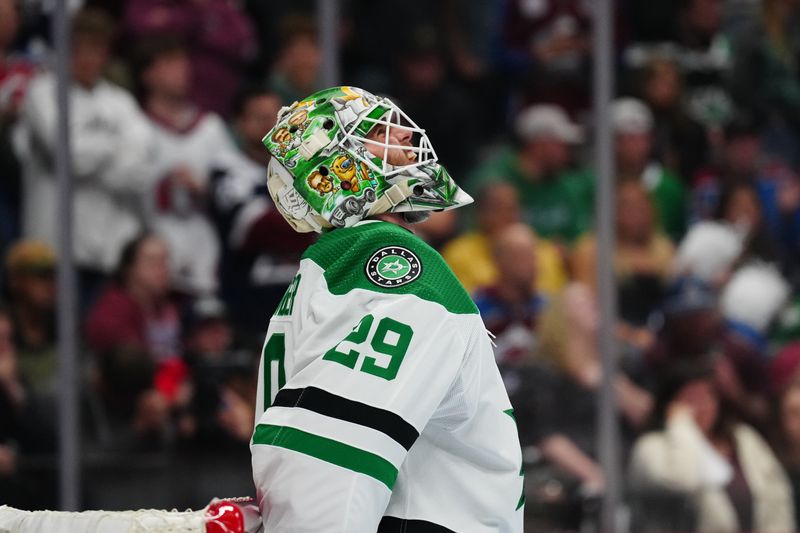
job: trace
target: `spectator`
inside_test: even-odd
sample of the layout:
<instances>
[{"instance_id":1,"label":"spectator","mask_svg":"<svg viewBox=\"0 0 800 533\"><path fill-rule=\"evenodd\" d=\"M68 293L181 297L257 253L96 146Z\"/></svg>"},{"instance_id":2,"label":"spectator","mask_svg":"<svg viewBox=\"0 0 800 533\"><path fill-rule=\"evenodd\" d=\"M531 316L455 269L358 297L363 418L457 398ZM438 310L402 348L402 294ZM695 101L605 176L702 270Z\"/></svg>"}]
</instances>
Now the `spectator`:
<instances>
[{"instance_id":1,"label":"spectator","mask_svg":"<svg viewBox=\"0 0 800 533\"><path fill-rule=\"evenodd\" d=\"M536 102L550 102L560 105L572 114L588 108L589 62L591 14L587 4L578 0L546 0L535 2L513 0L506 3L499 48L499 62L512 73L526 105Z\"/></svg>"},{"instance_id":2,"label":"spectator","mask_svg":"<svg viewBox=\"0 0 800 533\"><path fill-rule=\"evenodd\" d=\"M508 90L508 82L494 63L491 56L498 38L499 24L503 6L491 0L446 0L440 4L442 9L442 21L448 53L456 79L468 92L472 105L470 113L484 141L496 138L504 126L506 103L503 97Z\"/></svg>"},{"instance_id":3,"label":"spectator","mask_svg":"<svg viewBox=\"0 0 800 533\"><path fill-rule=\"evenodd\" d=\"M753 188L762 215L764 236L768 236L777 244L779 254L790 258L787 262L797 266L796 257L800 248L800 179L785 165L778 160L770 160L763 152L758 129L752 119L742 116L725 127L723 159L719 165L707 169L698 176L693 193L693 209L695 218L710 218L719 213L722 193L725 189L745 185Z\"/></svg>"},{"instance_id":4,"label":"spectator","mask_svg":"<svg viewBox=\"0 0 800 533\"><path fill-rule=\"evenodd\" d=\"M494 354L501 372L518 365L527 358L527 354L536 347L534 332L537 319L547 301L536 289L536 236L529 227L520 223L514 223L499 231L491 245L492 253L498 274L496 284L478 289L474 296L474 300L484 321L485 327L495 335L495 343Z\"/></svg>"},{"instance_id":5,"label":"spectator","mask_svg":"<svg viewBox=\"0 0 800 533\"><path fill-rule=\"evenodd\" d=\"M769 354L767 333L789 297L789 287L776 270L769 265L749 264L738 269L724 288L720 298L720 307L725 324L720 343L724 358L717 365L719 391L737 411L742 419L761 429L765 428L769 420L769 401L771 390L767 362Z\"/></svg>"},{"instance_id":6,"label":"spectator","mask_svg":"<svg viewBox=\"0 0 800 533\"><path fill-rule=\"evenodd\" d=\"M722 404L722 400L715 388L711 372L695 368L689 371L675 372L660 388L653 419L653 430L642 436L634 446L630 467L631 484L638 489L667 491L684 495L697 511L697 521L692 530L722 532L753 531L776 532L794 531L795 526L791 490L786 474L768 446L752 428L730 417Z\"/></svg>"},{"instance_id":7,"label":"spectator","mask_svg":"<svg viewBox=\"0 0 800 533\"><path fill-rule=\"evenodd\" d=\"M74 228L74 254L79 270L84 303L91 299L117 261L122 246L141 230L140 201L151 182L148 150L151 132L134 99L125 91L103 80L101 76L108 60L114 33L110 19L103 12L86 10L78 13L72 21L71 65L73 82L70 89L72 149L72 171L75 181L73 192ZM52 166L55 159L57 106L54 96L56 79L53 73L47 72L36 77L31 84L21 114L22 139L19 156L24 164L23 235L56 246L58 225L57 189Z\"/></svg>"},{"instance_id":8,"label":"spectator","mask_svg":"<svg viewBox=\"0 0 800 533\"><path fill-rule=\"evenodd\" d=\"M641 96L654 115L652 135L655 158L682 179L685 185L689 186L694 174L709 162L709 149L707 135L702 125L694 119L690 117L685 108L683 96L683 80L680 67L676 61L667 57L655 57L644 68Z\"/></svg>"},{"instance_id":9,"label":"spectator","mask_svg":"<svg viewBox=\"0 0 800 533\"><path fill-rule=\"evenodd\" d=\"M689 115L704 126L714 140L716 132L730 119L733 112L733 101L727 87L734 65L732 43L722 30L722 0L681 0L676 7L675 39L659 43L636 43L625 50L625 60L629 67L642 68L653 60L665 56L671 57L679 64L684 76L684 94Z\"/></svg>"},{"instance_id":10,"label":"spectator","mask_svg":"<svg viewBox=\"0 0 800 533\"><path fill-rule=\"evenodd\" d=\"M505 149L479 167L469 181L473 188L485 187L496 181L508 181L516 187L520 195L523 222L530 224L539 236L556 241L560 244L570 244L590 225L592 214L592 179L588 174L569 171L570 157L570 145L580 143L583 138L581 128L572 122L559 107L548 105L537 105L524 110L516 120L516 134L520 142L513 148Z\"/></svg>"},{"instance_id":11,"label":"spectator","mask_svg":"<svg viewBox=\"0 0 800 533\"><path fill-rule=\"evenodd\" d=\"M696 223L691 228L680 244L671 268L678 277L691 277L706 283L710 289L718 289L726 283L742 253L743 247L743 236L728 224L708 221Z\"/></svg>"},{"instance_id":12,"label":"spectator","mask_svg":"<svg viewBox=\"0 0 800 533\"><path fill-rule=\"evenodd\" d=\"M753 121L741 115L724 128L723 145L720 159L716 164L703 168L694 177L692 193L692 215L695 220L712 219L718 208L721 191L725 186L740 183L754 184L766 177L765 173L767 169L762 155L758 129Z\"/></svg>"},{"instance_id":13,"label":"spectator","mask_svg":"<svg viewBox=\"0 0 800 533\"><path fill-rule=\"evenodd\" d=\"M18 471L18 452L54 451L53 441L55 437L54 426L39 416L43 414L32 408L34 403L19 374L13 338L14 332L11 318L6 311L0 308L0 497L5 504L25 509L30 509L48 502L55 503L55 494L41 482L41 474L29 473L25 475Z\"/></svg>"},{"instance_id":14,"label":"spectator","mask_svg":"<svg viewBox=\"0 0 800 533\"><path fill-rule=\"evenodd\" d=\"M595 300L587 286L572 284L550 302L538 321L537 334L539 363L522 374L519 390L512 396L523 445L536 444L545 460L554 467L555 476L568 487L582 486L584 490L595 494L604 488L605 481L602 470L597 461L596 434L596 408L602 374L596 336L598 320ZM640 426L648 417L651 401L649 395L621 373L614 377L619 411L628 428Z\"/></svg>"},{"instance_id":15,"label":"spectator","mask_svg":"<svg viewBox=\"0 0 800 533\"><path fill-rule=\"evenodd\" d=\"M440 162L445 165L453 176L462 176L472 167L478 152L478 141L484 137L478 129L478 121L472 120L465 121L460 118L472 115L475 107L460 86L449 83L446 76L446 66L434 27L422 26L412 32L398 60L398 79L393 93L407 114L418 118L421 123L431 124L425 131L435 146Z\"/></svg>"},{"instance_id":16,"label":"spectator","mask_svg":"<svg viewBox=\"0 0 800 533\"><path fill-rule=\"evenodd\" d=\"M612 118L616 139L616 164L618 180L640 182L648 192L655 208L656 221L660 229L676 242L682 237L686 229L687 201L685 190L680 179L651 157L652 145L653 115L641 101L631 98L622 98L615 101L612 107Z\"/></svg>"},{"instance_id":17,"label":"spectator","mask_svg":"<svg viewBox=\"0 0 800 533\"><path fill-rule=\"evenodd\" d=\"M687 106L690 114L708 128L718 128L730 118L733 110L732 99L726 87L733 68L733 55L731 43L722 30L722 0L684 0L679 8L678 17L678 25L679 61L685 74Z\"/></svg>"},{"instance_id":18,"label":"spectator","mask_svg":"<svg viewBox=\"0 0 800 533\"><path fill-rule=\"evenodd\" d=\"M10 318L4 311L0 309L0 494L5 502L11 500L17 489L17 483L14 477L17 460L16 452L12 440L15 436L19 408L25 400L25 390L18 377L16 365L16 356L14 352L12 326Z\"/></svg>"},{"instance_id":19,"label":"spectator","mask_svg":"<svg viewBox=\"0 0 800 533\"><path fill-rule=\"evenodd\" d=\"M755 29L742 35L737 43L735 72L731 84L732 90L740 105L754 111L758 116L766 119L765 136L770 151L779 153L794 166L798 165L797 151L798 147L797 134L800 129L800 87L795 59L800 47L797 35L800 10L795 2L782 0L764 0L758 4L762 15L753 19Z\"/></svg>"},{"instance_id":20,"label":"spectator","mask_svg":"<svg viewBox=\"0 0 800 533\"><path fill-rule=\"evenodd\" d=\"M670 273L670 266L675 249L667 236L657 230L653 206L643 183L638 181L624 181L617 186L616 236L617 240L614 252L614 267L617 280L620 318L629 324L640 327L645 325L649 316L661 300L663 287ZM593 234L587 234L576 243L573 253L573 272L576 280L596 288L596 269L597 243Z\"/></svg>"},{"instance_id":21,"label":"spectator","mask_svg":"<svg viewBox=\"0 0 800 533\"><path fill-rule=\"evenodd\" d=\"M186 405L188 417L184 420L183 437L189 437L194 445L205 445L213 449L236 443L240 445L249 441L254 423L255 385L252 360L247 353L232 351L233 333L223 303L211 296L194 301L184 325L184 357L190 369L192 389Z\"/></svg>"},{"instance_id":22,"label":"spectator","mask_svg":"<svg viewBox=\"0 0 800 533\"><path fill-rule=\"evenodd\" d=\"M220 266L221 295L228 306L233 322L246 333L262 336L263 320L273 312L295 274L301 253L310 243L310 236L292 231L275 208L266 188L266 167L271 156L261 142L262 136L274 126L281 103L277 94L268 89L255 86L243 92L235 107L234 132L239 151L223 151L212 156L211 167L210 198L216 226L223 248Z\"/></svg>"},{"instance_id":23,"label":"spectator","mask_svg":"<svg viewBox=\"0 0 800 533\"><path fill-rule=\"evenodd\" d=\"M799 523L798 509L800 511L800 383L796 379L790 382L782 392L779 397L777 417L778 421L778 434L775 448L791 484L793 497L794 517L795 523Z\"/></svg>"},{"instance_id":24,"label":"spectator","mask_svg":"<svg viewBox=\"0 0 800 533\"><path fill-rule=\"evenodd\" d=\"M34 74L33 64L10 52L20 24L20 18L15 0L0 0L0 169L2 170L0 178L0 255L4 252L5 248L19 236L21 170L20 164L12 148L11 135L12 127L16 123L27 87Z\"/></svg>"},{"instance_id":25,"label":"spectator","mask_svg":"<svg viewBox=\"0 0 800 533\"><path fill-rule=\"evenodd\" d=\"M217 286L216 270L220 252L220 245L206 209L209 193L209 182L213 159L234 148L222 120L216 114L203 112L188 99L191 80L191 64L186 48L179 41L166 37L141 42L138 77L143 93L143 106L153 127L152 156L158 181L152 226L168 245L173 288L191 295L213 292Z\"/></svg>"},{"instance_id":26,"label":"spectator","mask_svg":"<svg viewBox=\"0 0 800 533\"><path fill-rule=\"evenodd\" d=\"M504 229L520 221L519 193L511 183L498 181L485 186L478 195L476 201L478 230L463 234L449 242L442 250L443 257L467 290L472 293L477 287L494 285L498 279L498 273L491 250L494 241ZM567 277L560 252L554 244L544 239L537 238L536 253L537 290L546 294L555 294L561 290L566 282Z\"/></svg>"},{"instance_id":27,"label":"spectator","mask_svg":"<svg viewBox=\"0 0 800 533\"><path fill-rule=\"evenodd\" d=\"M276 58L274 68L269 80L270 87L279 95L285 105L289 105L320 89L320 69L322 57L317 38L318 32L314 21L302 15L287 15L280 28L279 51Z\"/></svg>"},{"instance_id":28,"label":"spectator","mask_svg":"<svg viewBox=\"0 0 800 533\"><path fill-rule=\"evenodd\" d=\"M6 257L6 284L8 296L8 314L12 321L15 334L14 343L17 351L19 373L33 393L54 403L58 394L55 320L56 294L55 274L56 256L50 247L40 242L32 241L23 241L12 246Z\"/></svg>"},{"instance_id":29,"label":"spectator","mask_svg":"<svg viewBox=\"0 0 800 533\"><path fill-rule=\"evenodd\" d=\"M178 309L169 296L168 250L165 242L153 235L143 234L127 244L123 251L113 285L107 288L91 311L85 325L85 339L97 358L101 381L100 390L114 416L123 418L126 424L132 419L134 428L141 434L160 434L166 430L170 403L178 399L187 374L185 365L180 358L180 323Z\"/></svg>"},{"instance_id":30,"label":"spectator","mask_svg":"<svg viewBox=\"0 0 800 533\"><path fill-rule=\"evenodd\" d=\"M251 22L239 7L239 3L225 0L204 0L199 2L192 0L134 0L126 3L126 23L131 33L139 39L160 35L170 35L180 39L186 44L191 66L191 81L188 91L190 100L201 109L227 117L231 110L231 104L240 88L244 70L248 62L254 59L257 51L254 30Z\"/></svg>"},{"instance_id":31,"label":"spectator","mask_svg":"<svg viewBox=\"0 0 800 533\"><path fill-rule=\"evenodd\" d=\"M739 260L760 260L774 262L778 262L785 259L787 269L792 258L784 257L780 248L766 229L763 215L756 188L748 184L736 184L722 189L716 219L737 229L742 235L744 239L744 249Z\"/></svg>"},{"instance_id":32,"label":"spectator","mask_svg":"<svg viewBox=\"0 0 800 533\"><path fill-rule=\"evenodd\" d=\"M678 278L669 286L659 310L663 318L663 322L652 347L645 352L643 363L638 380L645 384L649 389L655 389L658 376L664 375L677 365L692 365L707 364L712 357L722 329L722 319L717 308L717 294L713 287L702 279L688 276Z\"/></svg>"}]
</instances>

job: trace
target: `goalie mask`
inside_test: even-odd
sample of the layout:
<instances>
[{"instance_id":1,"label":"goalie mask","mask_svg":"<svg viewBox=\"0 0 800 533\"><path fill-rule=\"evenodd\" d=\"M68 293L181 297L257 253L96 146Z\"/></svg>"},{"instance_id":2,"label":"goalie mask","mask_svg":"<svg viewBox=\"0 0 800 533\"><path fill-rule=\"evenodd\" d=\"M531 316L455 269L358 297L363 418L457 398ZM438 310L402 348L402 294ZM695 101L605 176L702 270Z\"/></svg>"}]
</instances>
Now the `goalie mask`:
<instances>
[{"instance_id":1,"label":"goalie mask","mask_svg":"<svg viewBox=\"0 0 800 533\"><path fill-rule=\"evenodd\" d=\"M387 98L380 98L355 87L335 87L315 93L302 101L281 109L276 126L262 139L264 144L273 156L268 167L268 189L279 211L294 229L300 232L320 231L324 228L348 227L369 216L389 212L401 213L438 211L458 207L472 202L472 198L457 186L444 167L438 164L436 154L426 134L401 110Z\"/></svg>"}]
</instances>

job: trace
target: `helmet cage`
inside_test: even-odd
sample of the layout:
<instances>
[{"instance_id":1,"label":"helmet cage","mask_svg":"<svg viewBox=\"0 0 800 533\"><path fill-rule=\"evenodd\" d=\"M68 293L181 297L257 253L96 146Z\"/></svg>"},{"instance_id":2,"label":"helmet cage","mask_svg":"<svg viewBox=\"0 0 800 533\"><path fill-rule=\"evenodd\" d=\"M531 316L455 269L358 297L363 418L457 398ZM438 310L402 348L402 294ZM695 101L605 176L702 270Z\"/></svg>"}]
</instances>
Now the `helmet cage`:
<instances>
[{"instance_id":1,"label":"helmet cage","mask_svg":"<svg viewBox=\"0 0 800 533\"><path fill-rule=\"evenodd\" d=\"M353 154L370 168L388 178L399 173L430 164L437 163L438 158L424 129L419 127L408 115L387 98L379 98L364 111L357 120L347 125L339 124L342 135L339 145ZM393 165L388 162L390 150L396 149L415 154L416 162L406 165ZM412 142L410 146L389 143L392 129L402 129L411 133ZM368 138L369 132L378 125L386 126L382 141ZM384 148L382 156L375 156L366 150L367 144ZM340 121L337 113L336 120ZM364 150L358 149L364 146Z\"/></svg>"}]
</instances>

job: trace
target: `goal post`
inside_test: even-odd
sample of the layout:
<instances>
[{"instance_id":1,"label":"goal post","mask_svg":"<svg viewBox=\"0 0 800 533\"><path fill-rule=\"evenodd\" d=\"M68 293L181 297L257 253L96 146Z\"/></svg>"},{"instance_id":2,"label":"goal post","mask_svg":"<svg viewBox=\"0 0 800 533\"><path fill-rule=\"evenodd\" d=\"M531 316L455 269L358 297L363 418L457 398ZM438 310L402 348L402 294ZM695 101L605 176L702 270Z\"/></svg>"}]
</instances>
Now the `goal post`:
<instances>
[{"instance_id":1,"label":"goal post","mask_svg":"<svg viewBox=\"0 0 800 533\"><path fill-rule=\"evenodd\" d=\"M126 511L109 511L97 510L78 512L40 511L24 511L6 506L0 506L0 533L49 533L53 532L68 533L256 533L262 528L257 506L251 498L233 498L231 499L216 499L203 509L195 511L189 510L185 511L149 509Z\"/></svg>"}]
</instances>

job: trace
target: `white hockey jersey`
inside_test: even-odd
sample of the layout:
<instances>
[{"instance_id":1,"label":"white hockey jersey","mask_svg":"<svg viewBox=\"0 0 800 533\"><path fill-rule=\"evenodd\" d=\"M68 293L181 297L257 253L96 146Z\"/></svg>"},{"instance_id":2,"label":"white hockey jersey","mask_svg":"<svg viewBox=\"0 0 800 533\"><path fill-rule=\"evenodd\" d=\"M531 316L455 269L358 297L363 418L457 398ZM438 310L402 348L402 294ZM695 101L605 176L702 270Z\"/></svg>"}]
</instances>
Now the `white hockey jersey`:
<instances>
[{"instance_id":1,"label":"white hockey jersey","mask_svg":"<svg viewBox=\"0 0 800 533\"><path fill-rule=\"evenodd\" d=\"M70 87L72 156L74 228L74 254L78 265L108 272L116 266L122 247L143 230L142 212L145 195L153 184L151 143L152 130L133 97L125 90L101 79L93 88L87 89L74 84ZM24 165L23 198L23 233L25 237L41 240L55 247L58 239L57 183L53 169L56 146L57 103L54 97L56 80L52 73L45 72L35 78L29 88L15 135L17 153Z\"/></svg>"},{"instance_id":2,"label":"white hockey jersey","mask_svg":"<svg viewBox=\"0 0 800 533\"><path fill-rule=\"evenodd\" d=\"M259 380L255 430L251 446L254 477L265 530L271 533L332 532L522 532L523 520L521 453L513 413L493 356L491 345L476 307L438 253L408 231L388 222L371 221L328 232L306 251L300 269L271 320L264 345Z\"/></svg>"},{"instance_id":3,"label":"white hockey jersey","mask_svg":"<svg viewBox=\"0 0 800 533\"><path fill-rule=\"evenodd\" d=\"M180 290L194 295L212 292L217 288L217 270L220 253L220 243L207 212L195 205L181 210L174 205L165 210L154 209L150 221L154 229L168 244L170 255L170 267L173 285ZM213 160L221 153L236 150L221 118L214 113L197 113L196 122L179 131L168 127L151 118L154 146L153 163L158 177L165 179L176 167L187 167L204 188L208 185Z\"/></svg>"}]
</instances>

